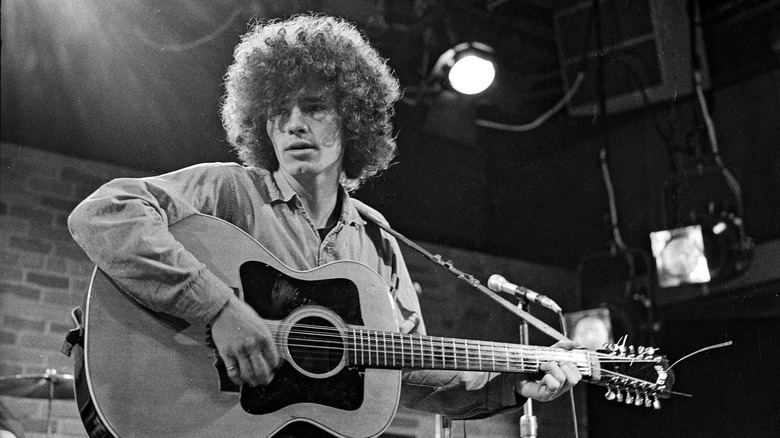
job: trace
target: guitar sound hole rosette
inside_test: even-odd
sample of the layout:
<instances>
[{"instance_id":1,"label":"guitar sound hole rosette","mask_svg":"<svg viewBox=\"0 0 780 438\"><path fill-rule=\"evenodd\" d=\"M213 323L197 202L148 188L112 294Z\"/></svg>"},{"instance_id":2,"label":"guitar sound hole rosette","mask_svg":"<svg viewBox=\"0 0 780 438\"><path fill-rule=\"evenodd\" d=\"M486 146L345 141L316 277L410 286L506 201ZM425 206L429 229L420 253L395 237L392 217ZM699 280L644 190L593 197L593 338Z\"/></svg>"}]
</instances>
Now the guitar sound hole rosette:
<instances>
[{"instance_id":1,"label":"guitar sound hole rosette","mask_svg":"<svg viewBox=\"0 0 780 438\"><path fill-rule=\"evenodd\" d=\"M309 305L300 308L291 313L283 322L277 336L280 345L282 345L285 358L297 371L308 377L322 379L331 377L339 373L347 364L345 344L345 337L346 326L339 316L331 310L320 306Z\"/></svg>"}]
</instances>

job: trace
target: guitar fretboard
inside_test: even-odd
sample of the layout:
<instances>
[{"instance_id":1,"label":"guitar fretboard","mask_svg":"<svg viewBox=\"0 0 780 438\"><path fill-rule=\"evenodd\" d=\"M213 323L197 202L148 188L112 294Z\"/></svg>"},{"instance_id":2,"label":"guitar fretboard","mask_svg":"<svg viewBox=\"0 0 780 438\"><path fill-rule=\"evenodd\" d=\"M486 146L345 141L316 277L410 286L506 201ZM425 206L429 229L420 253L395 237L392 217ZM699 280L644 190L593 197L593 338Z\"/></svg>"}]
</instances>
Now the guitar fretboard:
<instances>
[{"instance_id":1,"label":"guitar fretboard","mask_svg":"<svg viewBox=\"0 0 780 438\"><path fill-rule=\"evenodd\" d=\"M591 376L591 365L590 350L575 350L571 351L557 348L532 346L486 341L469 340L421 335L414 335L389 332L353 329L348 331L344 346L350 364L378 368L461 370L530 373L538 372L541 364L548 361L570 361L576 364L582 375Z\"/></svg>"}]
</instances>

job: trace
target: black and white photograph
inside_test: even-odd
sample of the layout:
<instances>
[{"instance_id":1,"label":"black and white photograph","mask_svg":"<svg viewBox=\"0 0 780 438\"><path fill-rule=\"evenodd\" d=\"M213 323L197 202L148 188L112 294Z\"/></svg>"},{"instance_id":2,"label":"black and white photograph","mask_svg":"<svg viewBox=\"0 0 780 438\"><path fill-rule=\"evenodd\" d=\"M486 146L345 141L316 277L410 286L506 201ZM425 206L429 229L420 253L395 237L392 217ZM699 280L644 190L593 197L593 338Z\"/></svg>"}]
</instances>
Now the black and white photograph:
<instances>
[{"instance_id":1,"label":"black and white photograph","mask_svg":"<svg viewBox=\"0 0 780 438\"><path fill-rule=\"evenodd\" d=\"M780 0L3 0L0 9L0 438L695 438L780 437Z\"/></svg>"}]
</instances>

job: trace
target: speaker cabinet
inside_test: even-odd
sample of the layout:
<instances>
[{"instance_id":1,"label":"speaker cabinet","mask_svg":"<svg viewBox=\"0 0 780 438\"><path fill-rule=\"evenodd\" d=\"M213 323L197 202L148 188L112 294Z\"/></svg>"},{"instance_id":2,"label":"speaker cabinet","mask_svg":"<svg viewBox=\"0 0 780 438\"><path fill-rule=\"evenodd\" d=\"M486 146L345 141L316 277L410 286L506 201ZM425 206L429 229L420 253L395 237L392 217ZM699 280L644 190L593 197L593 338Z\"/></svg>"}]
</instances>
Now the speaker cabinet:
<instances>
[{"instance_id":1,"label":"speaker cabinet","mask_svg":"<svg viewBox=\"0 0 780 438\"><path fill-rule=\"evenodd\" d=\"M691 53L689 15L686 9L686 0L606 0L599 3L605 102L607 113L625 112L645 105L674 99L692 92ZM569 113L573 116L591 116L598 113L597 47L595 30L597 22L592 2L584 1L573 7L558 11L553 17L561 69L565 90L570 90L580 71L586 75L581 87L568 104ZM696 36L696 51L701 61L704 87L709 87L709 82L702 40Z\"/></svg>"}]
</instances>

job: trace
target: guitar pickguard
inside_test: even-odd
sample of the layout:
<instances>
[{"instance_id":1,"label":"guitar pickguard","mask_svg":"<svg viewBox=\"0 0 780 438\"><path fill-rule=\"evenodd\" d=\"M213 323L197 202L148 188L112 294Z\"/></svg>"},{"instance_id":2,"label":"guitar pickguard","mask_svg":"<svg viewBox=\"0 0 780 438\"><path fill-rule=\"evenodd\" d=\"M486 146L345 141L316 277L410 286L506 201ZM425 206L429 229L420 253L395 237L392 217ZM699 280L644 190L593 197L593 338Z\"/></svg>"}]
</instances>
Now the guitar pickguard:
<instances>
[{"instance_id":1,"label":"guitar pickguard","mask_svg":"<svg viewBox=\"0 0 780 438\"><path fill-rule=\"evenodd\" d=\"M296 309L306 305L319 305L331 309L348 324L363 325L359 304L359 292L354 283L341 277L314 281L304 281L290 277L262 262L250 261L241 264L240 275L244 292L244 299L263 319L273 321L283 319ZM244 384L241 389L241 406L247 412L253 414L267 414L296 403L309 402L346 410L357 410L363 402L364 386L364 376L361 369L356 367L346 367L336 374L327 378L315 378L303 375L286 361L277 371L272 382L266 386L250 387Z\"/></svg>"}]
</instances>

